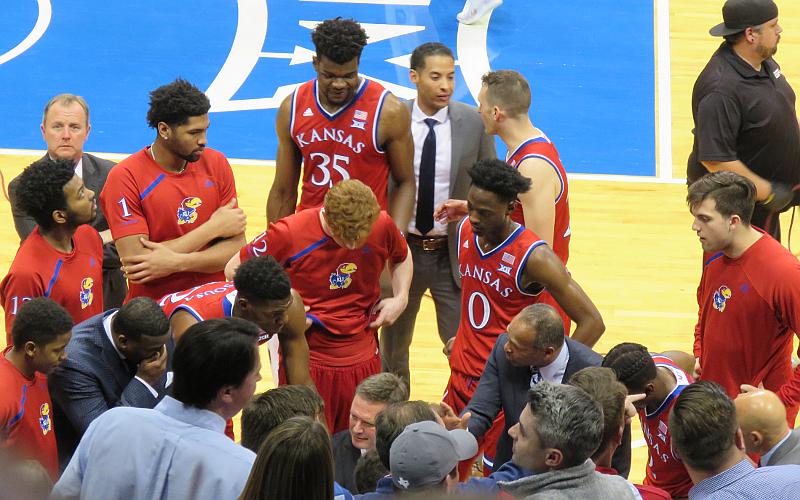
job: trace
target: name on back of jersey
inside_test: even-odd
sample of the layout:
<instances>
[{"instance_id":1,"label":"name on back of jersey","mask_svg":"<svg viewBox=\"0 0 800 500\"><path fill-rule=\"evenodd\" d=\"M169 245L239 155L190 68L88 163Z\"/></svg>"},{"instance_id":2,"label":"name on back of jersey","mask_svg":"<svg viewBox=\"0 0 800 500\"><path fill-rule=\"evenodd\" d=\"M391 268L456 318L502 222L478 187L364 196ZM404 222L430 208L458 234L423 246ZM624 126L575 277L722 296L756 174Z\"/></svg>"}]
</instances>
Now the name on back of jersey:
<instances>
[{"instance_id":1,"label":"name on back of jersey","mask_svg":"<svg viewBox=\"0 0 800 500\"><path fill-rule=\"evenodd\" d=\"M493 270L488 270L476 265L465 265L459 264L459 271L460 275L462 278L471 278L477 281L488 285L501 295L502 297L507 298L513 291L513 287L501 287L501 277L495 277Z\"/></svg>"},{"instance_id":2,"label":"name on back of jersey","mask_svg":"<svg viewBox=\"0 0 800 500\"><path fill-rule=\"evenodd\" d=\"M317 142L324 142L333 141L345 145L355 153L361 153L365 146L365 142L357 142L354 144L353 135L341 129L333 128L323 128L321 133L316 129L312 129L310 133L306 132L302 132L296 135L295 139L299 147L303 148Z\"/></svg>"}]
</instances>

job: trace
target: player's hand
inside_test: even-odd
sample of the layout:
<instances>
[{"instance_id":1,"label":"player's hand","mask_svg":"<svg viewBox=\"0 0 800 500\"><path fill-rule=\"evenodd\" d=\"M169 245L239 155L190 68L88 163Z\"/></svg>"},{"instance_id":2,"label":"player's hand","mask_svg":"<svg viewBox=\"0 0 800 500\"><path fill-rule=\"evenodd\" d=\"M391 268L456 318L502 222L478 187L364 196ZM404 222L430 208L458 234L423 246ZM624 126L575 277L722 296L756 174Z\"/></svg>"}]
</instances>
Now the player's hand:
<instances>
[{"instance_id":1,"label":"player's hand","mask_svg":"<svg viewBox=\"0 0 800 500\"><path fill-rule=\"evenodd\" d=\"M393 324L406 308L408 300L407 294L383 299L375 306L373 313L377 313L377 316L373 322L369 324L369 328L379 328L385 326L389 326Z\"/></svg>"},{"instance_id":2,"label":"player's hand","mask_svg":"<svg viewBox=\"0 0 800 500\"><path fill-rule=\"evenodd\" d=\"M694 370L692 374L691 375L693 380L697 380L701 374L702 371L699 358L696 358L695 361Z\"/></svg>"},{"instance_id":3,"label":"player's hand","mask_svg":"<svg viewBox=\"0 0 800 500\"><path fill-rule=\"evenodd\" d=\"M160 243L150 241L142 237L140 241L144 248L150 250L149 252L122 259L122 270L130 282L138 284L146 283L152 280L164 277L182 270L183 260L183 255L172 250Z\"/></svg>"},{"instance_id":4,"label":"player's hand","mask_svg":"<svg viewBox=\"0 0 800 500\"><path fill-rule=\"evenodd\" d=\"M794 197L794 193L790 185L776 182L770 182L771 192L768 196L762 203L764 208L771 212L781 212L791 205Z\"/></svg>"},{"instance_id":5,"label":"player's hand","mask_svg":"<svg viewBox=\"0 0 800 500\"><path fill-rule=\"evenodd\" d=\"M243 210L236 206L236 198L232 198L227 204L219 208L213 213L208 222L213 228L218 237L227 238L243 233L246 228L246 216Z\"/></svg>"},{"instance_id":6,"label":"player's hand","mask_svg":"<svg viewBox=\"0 0 800 500\"><path fill-rule=\"evenodd\" d=\"M433 213L434 220L442 224L457 221L466 216L468 212L466 200L448 199L436 207Z\"/></svg>"},{"instance_id":7,"label":"player's hand","mask_svg":"<svg viewBox=\"0 0 800 500\"><path fill-rule=\"evenodd\" d=\"M139 363L136 375L152 386L156 386L166 371L167 363L167 353L166 346L162 346L161 350L157 352L152 356L144 360Z\"/></svg>"},{"instance_id":8,"label":"player's hand","mask_svg":"<svg viewBox=\"0 0 800 500\"><path fill-rule=\"evenodd\" d=\"M646 398L646 394L641 393L639 394L632 394L627 396L625 400L625 421L626 425L630 423L632 419L636 416L638 412L636 406L633 404Z\"/></svg>"},{"instance_id":9,"label":"player's hand","mask_svg":"<svg viewBox=\"0 0 800 500\"><path fill-rule=\"evenodd\" d=\"M759 391L764 389L763 383L764 382L760 383L758 387L752 385L746 384L741 384L740 386L740 390L742 394L748 394Z\"/></svg>"},{"instance_id":10,"label":"player's hand","mask_svg":"<svg viewBox=\"0 0 800 500\"><path fill-rule=\"evenodd\" d=\"M451 337L453 338L448 339L445 344L442 351L445 356L446 356L448 360L450 359L453 347L455 341L455 337Z\"/></svg>"},{"instance_id":11,"label":"player's hand","mask_svg":"<svg viewBox=\"0 0 800 500\"><path fill-rule=\"evenodd\" d=\"M466 412L461 417L457 416L452 408L446 402L440 402L437 411L437 413L444 423L446 430L460 429L467 430L468 428L468 423L471 416L471 412Z\"/></svg>"}]
</instances>

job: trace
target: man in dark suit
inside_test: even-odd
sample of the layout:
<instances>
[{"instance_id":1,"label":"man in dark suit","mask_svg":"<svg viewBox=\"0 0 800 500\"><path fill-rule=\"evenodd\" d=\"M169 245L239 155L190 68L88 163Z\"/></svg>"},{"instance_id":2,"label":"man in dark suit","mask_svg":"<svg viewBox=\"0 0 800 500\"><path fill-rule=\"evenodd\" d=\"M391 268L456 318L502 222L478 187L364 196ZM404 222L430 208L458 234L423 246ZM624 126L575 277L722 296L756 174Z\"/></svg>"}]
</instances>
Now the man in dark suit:
<instances>
[{"instance_id":1,"label":"man in dark suit","mask_svg":"<svg viewBox=\"0 0 800 500\"><path fill-rule=\"evenodd\" d=\"M101 192L109 172L114 163L83 152L83 146L91 130L88 106L82 97L70 94L61 94L52 98L45 107L41 129L43 137L47 145L47 156L53 159L69 159L75 162L75 173L82 178L86 187L96 193ZM98 204L96 218L91 225L99 232L104 244L103 273L104 306L106 310L120 306L127 292L127 286L125 278L120 270L121 264L102 210ZM18 178L14 178L8 185L8 190L15 227L21 241L24 241L36 225L35 221L20 208L16 194Z\"/></svg>"},{"instance_id":2,"label":"man in dark suit","mask_svg":"<svg viewBox=\"0 0 800 500\"><path fill-rule=\"evenodd\" d=\"M165 394L170 381L169 365L173 344L169 330L169 322L158 304L149 298L134 298L117 310L109 310L74 326L72 338L66 349L68 358L47 377L52 398L60 463L65 466L90 423L105 411L118 406L153 408Z\"/></svg>"},{"instance_id":3,"label":"man in dark suit","mask_svg":"<svg viewBox=\"0 0 800 500\"><path fill-rule=\"evenodd\" d=\"M440 43L432 42L421 45L413 51L410 61L410 78L417 88L417 98L406 103L412 115L412 134L415 148L414 167L417 184L417 202L406 235L414 263L414 271L407 307L393 325L384 328L381 333L381 350L383 370L399 374L410 388L409 354L415 323L423 294L429 289L434 301L439 335L443 344L455 336L460 317L460 278L458 268L456 232L458 223L437 222L434 218L434 209L445 210L450 198L465 199L471 181L465 170L478 160L496 157L493 139L487 136L476 108L450 99L454 88L454 57L450 49Z\"/></svg>"},{"instance_id":4,"label":"man in dark suit","mask_svg":"<svg viewBox=\"0 0 800 500\"><path fill-rule=\"evenodd\" d=\"M543 380L555 383L566 383L573 374L586 367L601 365L602 357L584 345L564 336L563 323L557 311L551 306L544 304L534 304L522 310L509 324L506 333L499 336L489 357L475 393L459 418L454 416L451 410L444 416L447 427L464 426L479 439L486 433L501 410L505 416L504 431L498 443L492 470L497 470L512 457L512 441L507 430L516 424L528 400L528 390ZM614 468L624 476L630 472L630 426L626 425L622 443L615 453L612 462Z\"/></svg>"},{"instance_id":5,"label":"man in dark suit","mask_svg":"<svg viewBox=\"0 0 800 500\"><path fill-rule=\"evenodd\" d=\"M760 466L786 465L791 464L800 465L800 429L790 429L787 421L786 408L776 394L770 391L745 385L743 393L737 396L735 403L737 421L742 432L745 448L749 454L760 456Z\"/></svg>"}]
</instances>

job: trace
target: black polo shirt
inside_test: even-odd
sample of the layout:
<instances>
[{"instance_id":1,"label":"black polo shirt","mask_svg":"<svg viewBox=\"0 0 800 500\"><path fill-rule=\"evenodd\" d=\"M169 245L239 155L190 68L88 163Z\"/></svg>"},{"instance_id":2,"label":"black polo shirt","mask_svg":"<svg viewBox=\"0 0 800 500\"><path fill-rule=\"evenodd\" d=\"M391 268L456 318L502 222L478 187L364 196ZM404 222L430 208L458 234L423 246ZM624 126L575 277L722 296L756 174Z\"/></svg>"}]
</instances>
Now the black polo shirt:
<instances>
[{"instance_id":1,"label":"black polo shirt","mask_svg":"<svg viewBox=\"0 0 800 500\"><path fill-rule=\"evenodd\" d=\"M692 98L692 112L695 126L693 149L688 162L687 179L690 183L705 174L707 170L699 161L727 161L740 160L755 173L769 180L793 184L800 183L800 135L795 108L795 94L775 61L771 58L763 62L759 73L734 52L730 44L723 42L699 76L694 86Z\"/></svg>"}]
</instances>

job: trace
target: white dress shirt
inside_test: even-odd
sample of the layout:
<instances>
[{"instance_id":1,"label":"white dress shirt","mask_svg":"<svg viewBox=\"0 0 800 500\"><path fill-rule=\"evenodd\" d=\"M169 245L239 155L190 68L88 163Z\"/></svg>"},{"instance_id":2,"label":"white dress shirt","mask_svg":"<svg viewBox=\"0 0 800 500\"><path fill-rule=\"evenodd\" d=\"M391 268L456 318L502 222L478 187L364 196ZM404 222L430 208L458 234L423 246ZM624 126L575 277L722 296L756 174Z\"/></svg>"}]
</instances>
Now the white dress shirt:
<instances>
[{"instance_id":1,"label":"white dress shirt","mask_svg":"<svg viewBox=\"0 0 800 500\"><path fill-rule=\"evenodd\" d=\"M570 356L568 347L565 341L557 357L549 364L538 369L541 376L541 380L544 380L559 384L563 383L563 379Z\"/></svg>"},{"instance_id":2,"label":"white dress shirt","mask_svg":"<svg viewBox=\"0 0 800 500\"><path fill-rule=\"evenodd\" d=\"M429 117L439 122L434 128L436 139L435 174L434 185L434 209L449 198L450 190L450 174L452 154L451 145L451 124L448 113L448 107L444 107L432 116L428 116L419 108L416 99L413 104L411 130L414 143L414 170L417 187L419 183L420 161L424 142L429 130L428 125L423 121ZM447 235L447 225L434 220L433 228L428 232L426 236ZM409 225L408 232L416 234L420 234L415 226L416 214L416 202Z\"/></svg>"}]
</instances>

